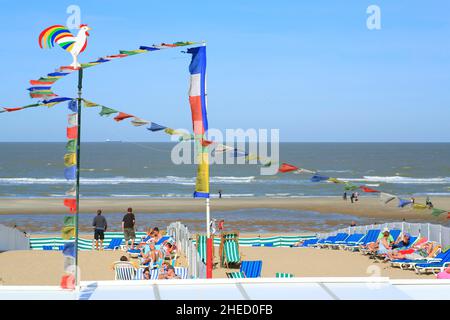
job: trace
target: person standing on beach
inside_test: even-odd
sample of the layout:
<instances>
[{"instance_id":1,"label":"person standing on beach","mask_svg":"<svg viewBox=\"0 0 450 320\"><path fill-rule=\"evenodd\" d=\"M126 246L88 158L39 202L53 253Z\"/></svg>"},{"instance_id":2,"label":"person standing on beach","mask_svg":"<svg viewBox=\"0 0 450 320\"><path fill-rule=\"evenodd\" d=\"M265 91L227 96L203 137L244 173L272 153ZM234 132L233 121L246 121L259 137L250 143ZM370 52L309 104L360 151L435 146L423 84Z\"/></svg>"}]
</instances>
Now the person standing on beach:
<instances>
[{"instance_id":1,"label":"person standing on beach","mask_svg":"<svg viewBox=\"0 0 450 320\"><path fill-rule=\"evenodd\" d=\"M222 197L222 190L220 190L218 191L219 197L220 200Z\"/></svg>"},{"instance_id":2,"label":"person standing on beach","mask_svg":"<svg viewBox=\"0 0 450 320\"><path fill-rule=\"evenodd\" d=\"M131 249L134 249L134 243L136 235L135 232L135 217L133 213L133 209L132 208L128 208L127 212L128 213L124 215L122 222L122 229L124 234L125 244L126 251L128 251L128 244L131 239Z\"/></svg>"},{"instance_id":3,"label":"person standing on beach","mask_svg":"<svg viewBox=\"0 0 450 320\"><path fill-rule=\"evenodd\" d=\"M102 214L102 210L97 210L97 214L96 217L94 217L92 225L94 228L94 238L96 242L96 250L99 250L99 240L100 242L100 247L102 251L103 249L104 232L107 230L107 222L105 217L100 214Z\"/></svg>"},{"instance_id":4,"label":"person standing on beach","mask_svg":"<svg viewBox=\"0 0 450 320\"><path fill-rule=\"evenodd\" d=\"M343 196L343 200L346 201L347 201L347 192L344 192Z\"/></svg>"},{"instance_id":5,"label":"person standing on beach","mask_svg":"<svg viewBox=\"0 0 450 320\"><path fill-rule=\"evenodd\" d=\"M354 203L355 193L352 193L350 197L351 203Z\"/></svg>"}]
</instances>

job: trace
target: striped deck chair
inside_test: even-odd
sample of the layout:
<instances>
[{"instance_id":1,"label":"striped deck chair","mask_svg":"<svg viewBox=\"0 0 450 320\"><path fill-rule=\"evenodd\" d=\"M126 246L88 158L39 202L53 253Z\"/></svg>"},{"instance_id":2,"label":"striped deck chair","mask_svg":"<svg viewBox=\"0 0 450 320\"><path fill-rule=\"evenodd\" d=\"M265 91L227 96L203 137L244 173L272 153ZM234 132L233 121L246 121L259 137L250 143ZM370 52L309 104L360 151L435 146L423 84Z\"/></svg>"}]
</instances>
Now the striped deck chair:
<instances>
[{"instance_id":1,"label":"striped deck chair","mask_svg":"<svg viewBox=\"0 0 450 320\"><path fill-rule=\"evenodd\" d=\"M183 267L175 267L174 270L176 275L180 277L182 279L188 279L188 272L187 268Z\"/></svg>"},{"instance_id":2,"label":"striped deck chair","mask_svg":"<svg viewBox=\"0 0 450 320\"><path fill-rule=\"evenodd\" d=\"M294 275L289 273L283 273L277 272L276 274L276 278L294 278Z\"/></svg>"},{"instance_id":3,"label":"striped deck chair","mask_svg":"<svg viewBox=\"0 0 450 320\"><path fill-rule=\"evenodd\" d=\"M239 271L237 272L228 272L226 273L227 277L227 278L236 279L242 278L246 278L245 274L243 272Z\"/></svg>"},{"instance_id":4,"label":"striped deck chair","mask_svg":"<svg viewBox=\"0 0 450 320\"><path fill-rule=\"evenodd\" d=\"M245 276L247 278L256 278L261 277L262 266L263 262L260 260L256 261L242 261L241 265L240 270Z\"/></svg>"},{"instance_id":5,"label":"striped deck chair","mask_svg":"<svg viewBox=\"0 0 450 320\"><path fill-rule=\"evenodd\" d=\"M201 260L205 263L206 263L206 254L207 256L206 247L206 239L207 239L206 235L202 235L198 234L196 238L196 242L197 250L200 256ZM214 244L214 237L212 234L211 237L213 241L213 246ZM214 259L214 247L213 249L213 261Z\"/></svg>"},{"instance_id":6,"label":"striped deck chair","mask_svg":"<svg viewBox=\"0 0 450 320\"><path fill-rule=\"evenodd\" d=\"M115 276L115 280L131 280L135 279L136 271L136 270L132 264L128 262L124 262L120 261L122 262L116 262L114 265Z\"/></svg>"},{"instance_id":7,"label":"striped deck chair","mask_svg":"<svg viewBox=\"0 0 450 320\"><path fill-rule=\"evenodd\" d=\"M239 249L238 242L234 239L225 239L225 241L223 241L223 249L221 263L222 267L227 267L228 269L230 265L239 265L241 262L241 258L239 253Z\"/></svg>"},{"instance_id":8,"label":"striped deck chair","mask_svg":"<svg viewBox=\"0 0 450 320\"><path fill-rule=\"evenodd\" d=\"M137 269L136 274L134 279L137 280L144 280L143 273L145 268L141 268L143 267ZM150 272L150 279L153 280L157 280L159 275L159 269L151 269Z\"/></svg>"}]
</instances>

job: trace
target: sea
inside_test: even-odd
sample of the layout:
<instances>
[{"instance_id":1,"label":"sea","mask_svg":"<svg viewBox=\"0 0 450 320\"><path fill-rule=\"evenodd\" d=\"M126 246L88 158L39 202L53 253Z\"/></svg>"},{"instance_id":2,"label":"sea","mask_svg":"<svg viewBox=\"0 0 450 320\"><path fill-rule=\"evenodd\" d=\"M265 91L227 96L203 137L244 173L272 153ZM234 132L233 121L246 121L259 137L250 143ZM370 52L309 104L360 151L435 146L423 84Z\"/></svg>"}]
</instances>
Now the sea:
<instances>
[{"instance_id":1,"label":"sea","mask_svg":"<svg viewBox=\"0 0 450 320\"><path fill-rule=\"evenodd\" d=\"M364 184L378 190L405 197L418 196L450 196L450 143L281 143L279 147L279 163L285 162L303 168L316 171L325 176L344 179L355 184ZM115 199L152 198L191 198L195 187L196 164L174 164L170 158L175 143L115 142L84 142L81 147L81 197L86 198L111 198ZM0 203L2 198L63 198L72 184L64 179L64 165L65 143L0 143ZM261 165L228 163L210 165L210 185L212 197L217 197L220 190L223 198L243 198L262 197L285 198L342 196L344 186L323 182L310 182L310 174L281 173L274 175L261 175ZM269 222L282 214L292 217L293 213L262 209L255 209L255 215L268 217ZM316 218L313 212L298 212L298 218L313 224ZM262 225L246 230L250 232L262 232L270 230ZM327 217L331 221L340 221L344 218L338 215ZM39 231L51 231L50 227L43 226ZM225 216L232 213L224 211ZM291 231L288 225L285 229Z\"/></svg>"}]
</instances>

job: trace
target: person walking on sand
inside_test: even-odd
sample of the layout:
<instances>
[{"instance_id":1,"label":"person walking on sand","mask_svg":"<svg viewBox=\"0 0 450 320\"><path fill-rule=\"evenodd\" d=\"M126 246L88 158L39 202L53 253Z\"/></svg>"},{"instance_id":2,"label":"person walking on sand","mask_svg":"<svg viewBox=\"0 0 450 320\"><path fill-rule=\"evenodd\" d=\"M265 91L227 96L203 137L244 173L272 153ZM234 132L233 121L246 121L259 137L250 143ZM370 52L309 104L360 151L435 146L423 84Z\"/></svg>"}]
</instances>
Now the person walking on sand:
<instances>
[{"instance_id":1,"label":"person walking on sand","mask_svg":"<svg viewBox=\"0 0 450 320\"><path fill-rule=\"evenodd\" d=\"M219 199L223 198L222 197L222 190L220 190L218 191Z\"/></svg>"},{"instance_id":2,"label":"person walking on sand","mask_svg":"<svg viewBox=\"0 0 450 320\"><path fill-rule=\"evenodd\" d=\"M344 192L343 196L343 200L346 201L347 201L347 192Z\"/></svg>"},{"instance_id":3,"label":"person walking on sand","mask_svg":"<svg viewBox=\"0 0 450 320\"><path fill-rule=\"evenodd\" d=\"M131 249L134 249L134 244L136 235L135 232L135 217L133 213L133 209L132 208L128 208L127 212L128 213L124 215L122 222L122 229L124 234L125 244L125 248L127 252L128 250L128 244L131 239Z\"/></svg>"},{"instance_id":4,"label":"person walking on sand","mask_svg":"<svg viewBox=\"0 0 450 320\"><path fill-rule=\"evenodd\" d=\"M355 195L355 193L352 193L350 197L351 203L354 203Z\"/></svg>"},{"instance_id":5,"label":"person walking on sand","mask_svg":"<svg viewBox=\"0 0 450 320\"><path fill-rule=\"evenodd\" d=\"M107 230L107 222L106 218L102 215L102 210L97 210L97 215L94 217L92 225L94 228L94 237L96 244L96 250L99 250L99 240L100 242L100 247L102 251L103 249L104 232Z\"/></svg>"},{"instance_id":6,"label":"person walking on sand","mask_svg":"<svg viewBox=\"0 0 450 320\"><path fill-rule=\"evenodd\" d=\"M356 192L354 194L354 200L357 201L359 200L359 194L360 193Z\"/></svg>"}]
</instances>

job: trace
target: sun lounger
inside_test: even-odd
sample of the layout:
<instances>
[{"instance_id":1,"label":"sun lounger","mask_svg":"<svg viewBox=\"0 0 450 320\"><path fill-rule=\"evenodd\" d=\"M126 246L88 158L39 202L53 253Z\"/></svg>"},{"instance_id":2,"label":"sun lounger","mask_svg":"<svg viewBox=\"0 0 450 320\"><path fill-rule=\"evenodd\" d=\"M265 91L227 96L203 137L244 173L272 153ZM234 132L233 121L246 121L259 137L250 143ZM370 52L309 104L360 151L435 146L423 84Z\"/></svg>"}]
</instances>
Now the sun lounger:
<instances>
[{"instance_id":1,"label":"sun lounger","mask_svg":"<svg viewBox=\"0 0 450 320\"><path fill-rule=\"evenodd\" d=\"M321 247L326 248L331 248L336 245L337 242L341 242L346 240L349 236L349 234L347 233L339 233L331 240L326 240L321 246Z\"/></svg>"},{"instance_id":2,"label":"sun lounger","mask_svg":"<svg viewBox=\"0 0 450 320\"><path fill-rule=\"evenodd\" d=\"M222 267L226 266L228 268L230 264L231 265L235 265L240 264L241 260L238 243L233 239L225 239L224 244L223 242L222 263Z\"/></svg>"},{"instance_id":3,"label":"sun lounger","mask_svg":"<svg viewBox=\"0 0 450 320\"><path fill-rule=\"evenodd\" d=\"M109 244L103 249L106 250L116 250L120 248L122 243L122 238L112 238Z\"/></svg>"},{"instance_id":4,"label":"sun lounger","mask_svg":"<svg viewBox=\"0 0 450 320\"><path fill-rule=\"evenodd\" d=\"M226 274L228 279L229 278L233 279L242 278L246 278L244 273L240 271L236 272L227 272Z\"/></svg>"},{"instance_id":5,"label":"sun lounger","mask_svg":"<svg viewBox=\"0 0 450 320\"><path fill-rule=\"evenodd\" d=\"M115 280L131 280L135 279L136 274L136 270L132 264L128 262L116 262L114 265L115 276Z\"/></svg>"},{"instance_id":6,"label":"sun lounger","mask_svg":"<svg viewBox=\"0 0 450 320\"><path fill-rule=\"evenodd\" d=\"M401 269L413 269L416 264L420 264L427 263L431 261L441 261L444 256L445 258L445 253L441 252L441 248L440 246L436 246L436 248L431 252L429 257L423 257L425 258L419 260L403 259L392 260L391 262L391 266L394 267L398 267Z\"/></svg>"},{"instance_id":7,"label":"sun lounger","mask_svg":"<svg viewBox=\"0 0 450 320\"><path fill-rule=\"evenodd\" d=\"M333 241L335 237L336 236L330 236L324 239L320 239L312 246L316 247L320 247L325 243L327 242L325 241Z\"/></svg>"},{"instance_id":8,"label":"sun lounger","mask_svg":"<svg viewBox=\"0 0 450 320\"><path fill-rule=\"evenodd\" d=\"M450 250L447 250L441 257L441 258L430 259L428 263L418 264L414 266L416 273L420 274L421 273L431 272L436 275L438 273L443 271L446 267L450 266Z\"/></svg>"},{"instance_id":9,"label":"sun lounger","mask_svg":"<svg viewBox=\"0 0 450 320\"><path fill-rule=\"evenodd\" d=\"M247 278L257 278L261 276L262 266L262 261L260 260L258 261L242 261L240 269L240 272L243 272Z\"/></svg>"},{"instance_id":10,"label":"sun lounger","mask_svg":"<svg viewBox=\"0 0 450 320\"><path fill-rule=\"evenodd\" d=\"M347 247L354 251L364 249L362 248L370 243L375 242L376 242L378 237L381 230L379 229L373 229L368 231L366 237L360 242L362 243L358 243L355 245L349 246Z\"/></svg>"},{"instance_id":11,"label":"sun lounger","mask_svg":"<svg viewBox=\"0 0 450 320\"><path fill-rule=\"evenodd\" d=\"M343 249L347 246L355 245L356 244L362 240L365 235L364 234L356 233L351 235L348 238L342 241L336 241L334 245L332 246L335 248L339 248Z\"/></svg>"},{"instance_id":12,"label":"sun lounger","mask_svg":"<svg viewBox=\"0 0 450 320\"><path fill-rule=\"evenodd\" d=\"M294 278L294 275L289 273L281 273L277 272L276 274L276 278Z\"/></svg>"}]
</instances>

